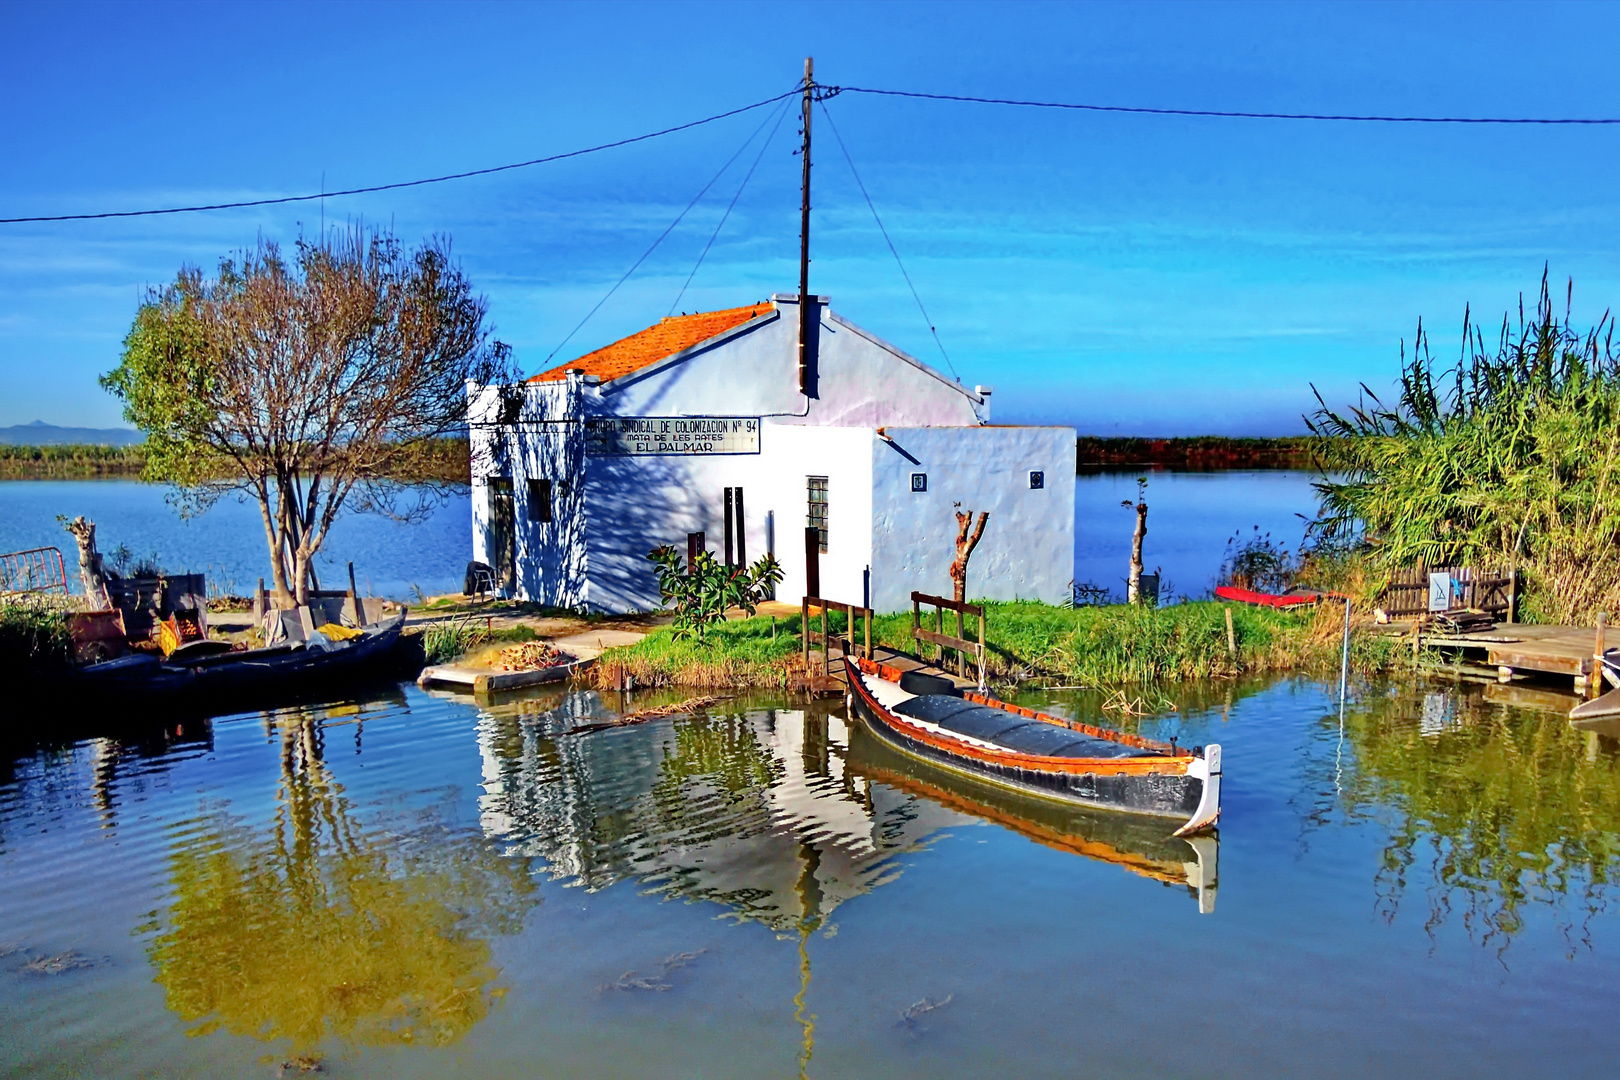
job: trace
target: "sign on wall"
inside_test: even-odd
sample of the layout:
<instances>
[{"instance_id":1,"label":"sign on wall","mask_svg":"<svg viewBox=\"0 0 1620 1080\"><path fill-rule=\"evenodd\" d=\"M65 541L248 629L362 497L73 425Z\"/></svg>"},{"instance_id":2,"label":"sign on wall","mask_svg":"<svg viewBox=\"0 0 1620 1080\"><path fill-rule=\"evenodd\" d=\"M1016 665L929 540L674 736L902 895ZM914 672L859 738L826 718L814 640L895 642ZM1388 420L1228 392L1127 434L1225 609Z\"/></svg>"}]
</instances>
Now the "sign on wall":
<instances>
[{"instance_id":1,"label":"sign on wall","mask_svg":"<svg viewBox=\"0 0 1620 1080\"><path fill-rule=\"evenodd\" d=\"M586 452L593 455L612 456L682 455L689 456L759 454L760 418L712 417L605 417L585 419Z\"/></svg>"}]
</instances>

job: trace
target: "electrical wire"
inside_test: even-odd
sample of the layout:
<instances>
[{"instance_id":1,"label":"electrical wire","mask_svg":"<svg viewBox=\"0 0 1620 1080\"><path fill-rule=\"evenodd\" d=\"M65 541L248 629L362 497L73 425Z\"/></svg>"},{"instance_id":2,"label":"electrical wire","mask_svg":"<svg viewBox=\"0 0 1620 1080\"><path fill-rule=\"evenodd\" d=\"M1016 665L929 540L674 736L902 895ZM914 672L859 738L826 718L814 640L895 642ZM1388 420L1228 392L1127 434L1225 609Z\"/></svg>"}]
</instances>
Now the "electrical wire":
<instances>
[{"instance_id":1,"label":"electrical wire","mask_svg":"<svg viewBox=\"0 0 1620 1080\"><path fill-rule=\"evenodd\" d=\"M620 278L613 285L558 345L547 356L544 364L548 366L557 353L561 350L645 261L742 154L771 120L769 114L760 125L756 127L720 169L700 190L686 206Z\"/></svg>"},{"instance_id":2,"label":"electrical wire","mask_svg":"<svg viewBox=\"0 0 1620 1080\"><path fill-rule=\"evenodd\" d=\"M756 170L788 111L788 107L785 102L777 116L775 125L760 146L760 150L738 188L676 297L670 307L668 314L673 315L676 308L721 231L751 178Z\"/></svg>"},{"instance_id":3,"label":"electrical wire","mask_svg":"<svg viewBox=\"0 0 1620 1080\"><path fill-rule=\"evenodd\" d=\"M1261 112L1106 105L1007 99L848 86L822 87L827 96L850 93L944 101L1097 112L1219 118L1435 124L1566 125L1620 125L1620 118L1525 118L1367 115Z\"/></svg>"},{"instance_id":4,"label":"electrical wire","mask_svg":"<svg viewBox=\"0 0 1620 1080\"><path fill-rule=\"evenodd\" d=\"M854 163L823 101L819 101L824 116L849 166L859 189L873 215L875 221L899 268L936 343L951 373L960 383L960 378L944 347L935 327L883 223L868 192L860 178Z\"/></svg>"},{"instance_id":5,"label":"electrical wire","mask_svg":"<svg viewBox=\"0 0 1620 1080\"><path fill-rule=\"evenodd\" d=\"M421 179L354 188L338 191L252 200L143 210L0 218L0 224L106 219L174 214L283 204L414 187L503 172L568 159L628 145L691 129L754 110L802 93L802 85L792 90L755 103L661 130L581 149L514 163Z\"/></svg>"}]
</instances>

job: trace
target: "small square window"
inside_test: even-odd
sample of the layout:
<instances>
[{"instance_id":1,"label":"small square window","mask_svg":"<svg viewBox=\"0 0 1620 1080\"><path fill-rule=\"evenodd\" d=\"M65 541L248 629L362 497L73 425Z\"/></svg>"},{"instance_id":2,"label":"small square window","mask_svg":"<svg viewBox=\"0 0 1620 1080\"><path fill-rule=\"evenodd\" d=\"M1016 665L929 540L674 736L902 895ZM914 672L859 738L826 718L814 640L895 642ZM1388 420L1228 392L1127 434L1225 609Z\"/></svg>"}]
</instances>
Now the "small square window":
<instances>
[{"instance_id":1,"label":"small square window","mask_svg":"<svg viewBox=\"0 0 1620 1080\"><path fill-rule=\"evenodd\" d=\"M1031 471L1029 474L1029 488L1035 490L1044 488L1044 471Z\"/></svg>"},{"instance_id":2,"label":"small square window","mask_svg":"<svg viewBox=\"0 0 1620 1080\"><path fill-rule=\"evenodd\" d=\"M927 492L927 473L911 473L911 492Z\"/></svg>"}]
</instances>

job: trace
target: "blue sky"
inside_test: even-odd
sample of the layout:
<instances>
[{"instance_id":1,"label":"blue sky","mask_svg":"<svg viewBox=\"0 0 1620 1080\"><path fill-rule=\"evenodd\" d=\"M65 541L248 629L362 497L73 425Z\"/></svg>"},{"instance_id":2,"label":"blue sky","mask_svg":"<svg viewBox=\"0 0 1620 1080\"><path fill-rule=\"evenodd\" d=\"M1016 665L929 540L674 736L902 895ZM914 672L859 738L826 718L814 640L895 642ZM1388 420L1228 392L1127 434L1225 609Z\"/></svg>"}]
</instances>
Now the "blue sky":
<instances>
[{"instance_id":1,"label":"blue sky","mask_svg":"<svg viewBox=\"0 0 1620 1080\"><path fill-rule=\"evenodd\" d=\"M705 5L88 5L0 4L0 217L123 209L292 194L407 179L531 158L681 123L790 89L809 54L826 84L1094 103L1261 111L1620 117L1620 8L1610 6L765 4ZM827 103L964 383L994 383L999 421L1065 422L1095 434L1270 434L1297 431L1314 382L1334 401L1394 379L1400 342L1424 316L1442 356L1453 356L1464 303L1494 319L1550 271L1575 280L1576 319L1592 320L1613 302L1620 279L1620 127L1447 127L1098 115L842 95ZM532 372L765 117L755 113L635 146L481 179L326 201L325 220L390 223L406 241L447 233L520 362ZM103 426L121 422L95 377L112 366L143 289L265 236L285 241L320 227L321 207L303 204L143 219L0 226L0 425L34 420ZM813 283L843 314L936 366L945 366L818 112ZM679 308L732 307L796 288L798 168L788 116ZM665 315L740 181L751 150L557 357L560 362Z\"/></svg>"}]
</instances>

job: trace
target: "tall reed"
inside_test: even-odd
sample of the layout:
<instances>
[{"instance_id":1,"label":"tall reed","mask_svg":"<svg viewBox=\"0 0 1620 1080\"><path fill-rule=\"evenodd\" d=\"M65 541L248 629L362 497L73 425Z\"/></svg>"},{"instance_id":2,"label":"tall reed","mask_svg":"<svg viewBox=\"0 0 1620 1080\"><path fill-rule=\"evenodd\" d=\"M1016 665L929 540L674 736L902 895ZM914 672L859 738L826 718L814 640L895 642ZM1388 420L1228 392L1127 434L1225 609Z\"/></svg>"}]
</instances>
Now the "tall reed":
<instances>
[{"instance_id":1,"label":"tall reed","mask_svg":"<svg viewBox=\"0 0 1620 1080\"><path fill-rule=\"evenodd\" d=\"M1601 610L1620 611L1620 389L1620 355L1613 346L1614 321L1607 312L1585 332L1575 330L1570 317L1571 284L1563 317L1556 317L1545 273L1535 311L1527 318L1521 296L1517 322L1505 315L1493 351L1465 312L1462 356L1449 371L1434 362L1421 322L1410 359L1403 350L1399 400L1389 407L1364 386L1360 403L1341 412L1322 404L1309 422L1327 478L1316 484L1323 503L1318 528L1330 541L1361 537L1379 572L1403 566L1468 563L1484 568L1519 567L1524 573L1526 614L1552 622L1583 622Z\"/></svg>"}]
</instances>

